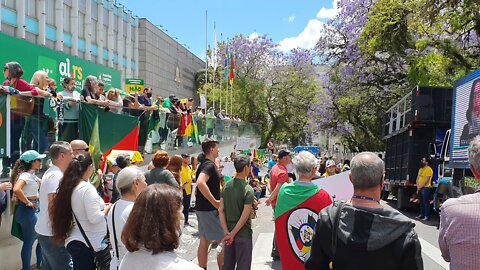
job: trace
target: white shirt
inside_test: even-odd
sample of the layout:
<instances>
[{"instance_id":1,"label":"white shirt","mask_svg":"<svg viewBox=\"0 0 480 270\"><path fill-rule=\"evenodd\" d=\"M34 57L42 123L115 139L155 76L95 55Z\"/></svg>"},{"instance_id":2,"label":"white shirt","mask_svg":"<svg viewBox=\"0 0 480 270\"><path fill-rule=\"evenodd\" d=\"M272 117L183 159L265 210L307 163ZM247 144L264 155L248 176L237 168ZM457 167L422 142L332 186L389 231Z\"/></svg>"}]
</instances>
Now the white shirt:
<instances>
[{"instance_id":1,"label":"white shirt","mask_svg":"<svg viewBox=\"0 0 480 270\"><path fill-rule=\"evenodd\" d=\"M40 197L39 195L40 203L40 210L39 214L38 219L35 226L35 231L39 234L45 236L53 236L51 225L51 220L49 214L49 204L48 195L56 192L62 178L63 173L58 166L52 165L44 174L42 178L42 183L40 187Z\"/></svg>"},{"instance_id":2,"label":"white shirt","mask_svg":"<svg viewBox=\"0 0 480 270\"><path fill-rule=\"evenodd\" d=\"M121 240L121 234L129 216L134 204L134 202L124 200L120 199L113 205L109 212L107 219L108 228L110 237L110 242L112 246L113 253L112 260L110 266L110 270L116 270L118 266L127 252L127 250L125 246ZM115 228L117 242L115 240L112 219L113 216L115 222ZM115 242L118 246L119 259L117 260ZM115 211L115 216L112 215Z\"/></svg>"},{"instance_id":3,"label":"white shirt","mask_svg":"<svg viewBox=\"0 0 480 270\"><path fill-rule=\"evenodd\" d=\"M152 255L152 252L147 250L141 247L138 251L133 252L127 252L121 264L119 269L122 270L140 269L143 270L201 270L202 268L192 262L190 262L180 258L178 255L173 252L162 252L158 254Z\"/></svg>"},{"instance_id":4,"label":"white shirt","mask_svg":"<svg viewBox=\"0 0 480 270\"><path fill-rule=\"evenodd\" d=\"M104 202L97 192L94 186L88 182L83 181L77 185L73 191L71 201L73 213L75 214L87 236L95 251L101 250L101 243L107 233L107 228L105 216L103 210L105 206ZM75 221L74 225L70 234L65 243L65 247L72 241L76 240L85 243L88 247L88 245L81 233Z\"/></svg>"},{"instance_id":5,"label":"white shirt","mask_svg":"<svg viewBox=\"0 0 480 270\"><path fill-rule=\"evenodd\" d=\"M38 191L39 187L39 183L37 182L35 174L32 172L25 172L21 174L20 175L18 179L23 180L25 183L22 190L26 198L33 197L38 197L39 195Z\"/></svg>"}]
</instances>

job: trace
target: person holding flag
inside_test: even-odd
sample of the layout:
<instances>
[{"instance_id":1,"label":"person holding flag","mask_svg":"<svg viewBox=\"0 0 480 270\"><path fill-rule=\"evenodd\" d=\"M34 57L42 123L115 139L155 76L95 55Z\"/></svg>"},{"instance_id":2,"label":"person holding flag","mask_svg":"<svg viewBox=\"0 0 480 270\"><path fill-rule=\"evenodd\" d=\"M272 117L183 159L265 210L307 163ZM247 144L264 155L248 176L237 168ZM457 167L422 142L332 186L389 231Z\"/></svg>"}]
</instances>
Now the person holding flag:
<instances>
[{"instance_id":1,"label":"person holding flag","mask_svg":"<svg viewBox=\"0 0 480 270\"><path fill-rule=\"evenodd\" d=\"M298 180L294 182L282 185L279 192L275 210L275 226L277 246L281 259L282 269L304 269L304 264L309 254L314 236L314 229L319 216L318 213L324 208L328 206L332 203L332 198L327 192L312 182L313 177L315 176L317 171L318 161L313 154L307 151L302 151L293 158L293 166L298 176Z\"/></svg>"}]
</instances>

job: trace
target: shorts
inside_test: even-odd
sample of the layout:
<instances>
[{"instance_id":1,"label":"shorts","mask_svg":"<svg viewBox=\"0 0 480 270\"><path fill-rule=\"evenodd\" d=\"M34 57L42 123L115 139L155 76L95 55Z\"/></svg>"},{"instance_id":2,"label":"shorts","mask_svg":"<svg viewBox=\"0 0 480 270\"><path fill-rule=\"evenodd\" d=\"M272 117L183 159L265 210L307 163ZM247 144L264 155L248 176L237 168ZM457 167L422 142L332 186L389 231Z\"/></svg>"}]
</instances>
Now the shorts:
<instances>
[{"instance_id":1,"label":"shorts","mask_svg":"<svg viewBox=\"0 0 480 270\"><path fill-rule=\"evenodd\" d=\"M207 240L220 242L223 238L224 234L223 235L223 230L221 226L220 221L217 210L207 211L199 211L195 211L197 216L198 224L198 231L200 237L204 236Z\"/></svg>"}]
</instances>

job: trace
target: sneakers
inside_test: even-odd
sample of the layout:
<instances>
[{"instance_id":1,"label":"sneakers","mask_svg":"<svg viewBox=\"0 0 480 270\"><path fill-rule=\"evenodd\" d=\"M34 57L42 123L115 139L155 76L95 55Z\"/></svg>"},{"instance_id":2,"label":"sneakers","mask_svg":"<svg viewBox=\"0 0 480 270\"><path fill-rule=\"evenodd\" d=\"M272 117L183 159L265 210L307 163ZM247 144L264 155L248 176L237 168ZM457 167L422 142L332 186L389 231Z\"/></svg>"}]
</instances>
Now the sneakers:
<instances>
[{"instance_id":1,"label":"sneakers","mask_svg":"<svg viewBox=\"0 0 480 270\"><path fill-rule=\"evenodd\" d=\"M426 216L420 219L423 221L428 221L429 219L430 218Z\"/></svg>"},{"instance_id":2,"label":"sneakers","mask_svg":"<svg viewBox=\"0 0 480 270\"><path fill-rule=\"evenodd\" d=\"M416 216L417 219L424 219L425 217L424 216L420 214L421 215Z\"/></svg>"}]
</instances>

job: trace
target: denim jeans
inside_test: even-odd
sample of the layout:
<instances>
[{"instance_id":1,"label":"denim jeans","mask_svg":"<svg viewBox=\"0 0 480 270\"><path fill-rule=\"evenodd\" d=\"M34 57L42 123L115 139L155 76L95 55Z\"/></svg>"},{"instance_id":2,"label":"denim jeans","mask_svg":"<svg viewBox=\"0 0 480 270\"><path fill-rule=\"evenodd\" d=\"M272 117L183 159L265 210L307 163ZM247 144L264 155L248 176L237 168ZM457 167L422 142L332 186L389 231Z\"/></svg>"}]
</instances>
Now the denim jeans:
<instances>
[{"instance_id":1,"label":"denim jeans","mask_svg":"<svg viewBox=\"0 0 480 270\"><path fill-rule=\"evenodd\" d=\"M183 190L183 213L185 221L183 222L188 223L189 213L191 198L191 194L187 195L186 194L185 190Z\"/></svg>"},{"instance_id":2,"label":"denim jeans","mask_svg":"<svg viewBox=\"0 0 480 270\"><path fill-rule=\"evenodd\" d=\"M54 242L53 237L48 236L38 235L38 241L41 246L42 252L42 264L43 262L42 269L45 270L71 270L73 267L71 256L66 249L63 244L58 244Z\"/></svg>"},{"instance_id":3,"label":"denim jeans","mask_svg":"<svg viewBox=\"0 0 480 270\"><path fill-rule=\"evenodd\" d=\"M20 224L23 236L23 243L21 253L22 266L22 270L29 270L31 269L30 265L32 252L32 248L37 235L34 228L37 220L38 210L38 204L36 209L27 206L25 203L20 202L17 206L15 217L16 221ZM36 251L37 267L41 266L42 260L41 246L37 243Z\"/></svg>"},{"instance_id":4,"label":"denim jeans","mask_svg":"<svg viewBox=\"0 0 480 270\"><path fill-rule=\"evenodd\" d=\"M429 188L422 188L421 191L421 201L420 205L421 215L428 218L429 216L430 218L430 205L429 201L430 199L430 195L431 189Z\"/></svg>"},{"instance_id":5,"label":"denim jeans","mask_svg":"<svg viewBox=\"0 0 480 270\"><path fill-rule=\"evenodd\" d=\"M73 265L73 270L95 270L94 253L92 249L80 241L75 240L67 244L67 249L72 257Z\"/></svg>"}]
</instances>

